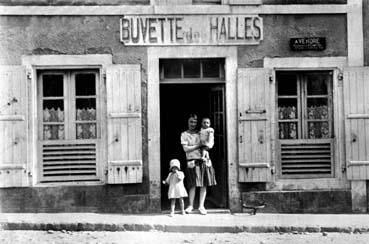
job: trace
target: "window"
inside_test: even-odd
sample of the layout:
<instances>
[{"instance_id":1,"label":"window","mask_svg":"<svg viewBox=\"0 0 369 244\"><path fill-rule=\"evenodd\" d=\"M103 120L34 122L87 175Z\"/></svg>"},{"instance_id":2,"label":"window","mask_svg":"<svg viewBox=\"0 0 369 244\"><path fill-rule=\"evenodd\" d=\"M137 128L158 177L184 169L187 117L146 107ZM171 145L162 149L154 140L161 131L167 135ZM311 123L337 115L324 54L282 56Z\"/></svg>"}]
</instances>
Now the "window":
<instances>
[{"instance_id":1,"label":"window","mask_svg":"<svg viewBox=\"0 0 369 244\"><path fill-rule=\"evenodd\" d=\"M42 165L41 174L42 182L51 182L97 180L96 163L99 132L99 100L98 77L98 71L94 70L57 70L53 71L44 71L39 73L38 89L39 105L39 139L41 142L41 149L40 154Z\"/></svg>"},{"instance_id":2,"label":"window","mask_svg":"<svg viewBox=\"0 0 369 244\"><path fill-rule=\"evenodd\" d=\"M279 132L279 139L315 139L330 138L332 135L332 118L331 113L332 109L331 98L331 72L325 72L293 73L291 72L281 72L277 74L278 84L278 110Z\"/></svg>"},{"instance_id":3,"label":"window","mask_svg":"<svg viewBox=\"0 0 369 244\"><path fill-rule=\"evenodd\" d=\"M332 113L333 109L332 100L332 72L327 71L293 72L277 72L277 93L278 115L278 134L280 141L280 150L281 172L282 176L289 177L323 177L332 175L332 146L333 128Z\"/></svg>"},{"instance_id":4,"label":"window","mask_svg":"<svg viewBox=\"0 0 369 244\"><path fill-rule=\"evenodd\" d=\"M224 72L224 59L214 58L204 59L195 59L164 59L160 60L160 80L168 80L173 79L180 80L190 80L192 81L197 79L213 81L216 80L224 81L225 77Z\"/></svg>"},{"instance_id":5,"label":"window","mask_svg":"<svg viewBox=\"0 0 369 244\"><path fill-rule=\"evenodd\" d=\"M42 140L53 140L76 139L80 140L87 139L97 139L96 96L96 83L97 73L93 72L46 72L41 75L41 80L40 84L41 88L42 124ZM67 103L68 107L64 107Z\"/></svg>"}]
</instances>

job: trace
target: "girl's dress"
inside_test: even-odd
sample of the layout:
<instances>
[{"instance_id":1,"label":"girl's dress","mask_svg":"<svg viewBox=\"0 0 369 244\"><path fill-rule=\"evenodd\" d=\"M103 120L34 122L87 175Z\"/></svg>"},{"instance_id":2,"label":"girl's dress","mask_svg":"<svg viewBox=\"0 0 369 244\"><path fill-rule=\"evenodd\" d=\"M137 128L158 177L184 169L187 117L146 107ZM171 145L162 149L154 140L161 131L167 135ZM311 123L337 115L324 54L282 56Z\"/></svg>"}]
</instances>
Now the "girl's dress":
<instances>
[{"instance_id":1,"label":"girl's dress","mask_svg":"<svg viewBox=\"0 0 369 244\"><path fill-rule=\"evenodd\" d=\"M165 180L168 185L169 183L168 198L170 199L174 198L178 198L187 197L188 195L183 183L184 176L183 172L179 171L176 172L178 173L175 173L171 172Z\"/></svg>"}]
</instances>

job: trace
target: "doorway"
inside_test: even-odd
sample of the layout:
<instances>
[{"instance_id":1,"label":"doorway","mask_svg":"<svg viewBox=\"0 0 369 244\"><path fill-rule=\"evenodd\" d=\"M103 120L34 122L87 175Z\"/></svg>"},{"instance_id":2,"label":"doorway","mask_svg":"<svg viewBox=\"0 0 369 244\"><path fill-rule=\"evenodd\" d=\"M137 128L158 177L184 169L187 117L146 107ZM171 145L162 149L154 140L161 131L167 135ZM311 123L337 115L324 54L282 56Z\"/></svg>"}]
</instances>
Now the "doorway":
<instances>
[{"instance_id":1,"label":"doorway","mask_svg":"<svg viewBox=\"0 0 369 244\"><path fill-rule=\"evenodd\" d=\"M226 145L225 88L225 84L213 83L200 84L192 83L176 83L172 84L160 84L160 134L161 138L160 142L161 154L161 179L165 179L169 172L169 161L175 158L179 159L181 163L181 170L185 172L186 166L186 161L185 154L180 143L180 136L183 131L187 130L187 120L189 114L194 113L198 114L198 129L200 128L201 118L208 117L211 119L211 125L215 131L215 143L213 148L209 151L215 171L217 184L216 186L208 187L208 191L205 204L206 208L228 208L228 191L227 164ZM161 186L161 201L162 209L169 209L170 204L167 197L168 186ZM196 190L195 209L198 205L198 190ZM184 201L188 204L188 198Z\"/></svg>"}]
</instances>

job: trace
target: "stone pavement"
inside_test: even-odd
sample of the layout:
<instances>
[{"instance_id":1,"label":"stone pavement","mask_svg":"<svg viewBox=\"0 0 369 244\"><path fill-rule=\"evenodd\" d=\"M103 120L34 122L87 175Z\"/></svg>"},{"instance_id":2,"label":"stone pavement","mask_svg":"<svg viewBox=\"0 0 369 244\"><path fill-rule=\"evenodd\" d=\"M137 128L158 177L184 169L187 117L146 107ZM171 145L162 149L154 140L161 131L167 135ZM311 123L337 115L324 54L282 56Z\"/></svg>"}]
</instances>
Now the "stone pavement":
<instances>
[{"instance_id":1,"label":"stone pavement","mask_svg":"<svg viewBox=\"0 0 369 244\"><path fill-rule=\"evenodd\" d=\"M196 213L185 215L176 214L174 217L170 217L166 214L139 214L135 215L113 214L81 213L0 213L0 229L7 230L48 230L87 231L151 231L180 232L184 233L195 232L201 233L248 232L258 233L273 232L292 232L296 233L307 232L369 232L369 215L359 214L264 214L250 215L246 213L233 214L227 213L209 213L206 215L201 215Z\"/></svg>"}]
</instances>

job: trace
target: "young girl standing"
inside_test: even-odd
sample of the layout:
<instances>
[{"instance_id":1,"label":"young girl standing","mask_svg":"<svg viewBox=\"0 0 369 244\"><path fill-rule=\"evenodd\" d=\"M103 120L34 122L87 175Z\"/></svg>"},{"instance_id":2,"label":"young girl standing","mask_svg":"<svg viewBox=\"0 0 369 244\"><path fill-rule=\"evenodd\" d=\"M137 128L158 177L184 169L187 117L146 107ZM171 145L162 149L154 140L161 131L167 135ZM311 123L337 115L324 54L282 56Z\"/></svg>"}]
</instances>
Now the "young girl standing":
<instances>
[{"instance_id":1,"label":"young girl standing","mask_svg":"<svg viewBox=\"0 0 369 244\"><path fill-rule=\"evenodd\" d=\"M169 184L168 197L171 201L171 211L169 216L172 217L174 216L175 205L176 199L179 199L179 201L181 209L181 213L185 215L183 197L187 197L188 196L185 188L183 182L184 177L184 173L180 170L180 164L179 160L175 159L174 159L170 161L170 172L168 176L164 182L163 180L163 184Z\"/></svg>"}]
</instances>

